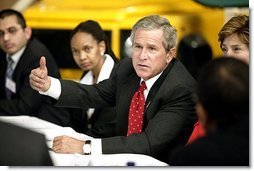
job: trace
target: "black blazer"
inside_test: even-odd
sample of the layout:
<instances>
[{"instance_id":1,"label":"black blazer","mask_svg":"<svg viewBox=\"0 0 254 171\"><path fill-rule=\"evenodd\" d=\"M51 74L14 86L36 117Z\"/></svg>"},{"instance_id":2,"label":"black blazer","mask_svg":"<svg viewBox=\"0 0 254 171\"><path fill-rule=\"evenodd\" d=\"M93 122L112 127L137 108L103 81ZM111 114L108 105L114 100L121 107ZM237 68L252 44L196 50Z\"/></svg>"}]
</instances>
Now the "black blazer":
<instances>
[{"instance_id":1,"label":"black blazer","mask_svg":"<svg viewBox=\"0 0 254 171\"><path fill-rule=\"evenodd\" d=\"M71 108L67 109L71 114L70 122L69 122L68 126L72 127L75 131L94 137L100 137L100 138L104 137L108 137L115 136L116 132L116 114L115 107L109 107L105 108L97 108L95 109L93 114L90 119L88 119L87 110L89 109L75 109ZM112 77L113 73L116 68L117 61L115 61L114 66L111 72L110 77ZM84 72L81 78L87 73L88 72ZM90 125L91 127L87 126Z\"/></svg>"},{"instance_id":2,"label":"black blazer","mask_svg":"<svg viewBox=\"0 0 254 171\"><path fill-rule=\"evenodd\" d=\"M221 126L217 130L217 131L213 133L209 133L204 137L196 140L192 143L183 148L179 148L175 149L169 157L167 162L171 165L178 166L249 166L249 157L250 153L249 142L249 117L240 116L244 118L239 118L239 122Z\"/></svg>"},{"instance_id":3,"label":"black blazer","mask_svg":"<svg viewBox=\"0 0 254 171\"><path fill-rule=\"evenodd\" d=\"M45 137L43 134L40 134L24 128L7 123L1 121L0 124L0 134L1 138L0 145L0 165L3 166L52 166L53 164L50 156L48 150Z\"/></svg>"},{"instance_id":4,"label":"black blazer","mask_svg":"<svg viewBox=\"0 0 254 171\"><path fill-rule=\"evenodd\" d=\"M116 129L116 137L102 138L102 148L103 154L118 153L136 153L149 155L164 161L166 153L171 149L177 145L181 145L185 144L192 130L193 125L196 119L194 104L192 100L192 95L195 85L195 81L178 59L173 59L152 87L147 98L145 111L143 132L139 134L134 134L126 138L128 123L128 112L131 100L133 95L139 86L140 79L137 75L133 67L131 59L125 57L119 64L113 77L98 84L93 86L84 85L73 82L61 80L62 92L56 105L62 106L77 107L103 107L116 105L117 118Z\"/></svg>"},{"instance_id":5,"label":"black blazer","mask_svg":"<svg viewBox=\"0 0 254 171\"><path fill-rule=\"evenodd\" d=\"M53 57L46 47L36 39L33 39L28 42L27 46L20 59L14 71L13 76L13 80L16 84L16 93L12 95L11 100L6 100L5 89L5 76L7 65L6 58L6 54L2 52L0 54L0 115L14 116L17 115L29 115L38 116L39 114L45 118L42 118L57 124L61 124L66 121L67 116L63 115L53 115L54 110L52 107L52 103L48 97L41 95L30 87L29 79L29 75L32 69L39 67L39 61L41 56L45 56L47 61L48 74L57 78L60 78L60 74L56 63ZM40 112L41 108L43 110Z\"/></svg>"}]
</instances>

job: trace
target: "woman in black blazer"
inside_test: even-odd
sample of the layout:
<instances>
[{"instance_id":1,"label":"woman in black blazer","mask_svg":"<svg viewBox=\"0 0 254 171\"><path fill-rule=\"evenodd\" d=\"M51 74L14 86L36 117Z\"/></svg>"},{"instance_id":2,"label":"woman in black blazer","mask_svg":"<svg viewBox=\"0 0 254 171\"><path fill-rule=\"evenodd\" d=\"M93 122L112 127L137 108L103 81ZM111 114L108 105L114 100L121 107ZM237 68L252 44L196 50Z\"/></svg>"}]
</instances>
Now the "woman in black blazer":
<instances>
[{"instance_id":1,"label":"woman in black blazer","mask_svg":"<svg viewBox=\"0 0 254 171\"><path fill-rule=\"evenodd\" d=\"M111 49L106 36L100 25L96 21L88 20L77 25L74 29L71 34L71 38L70 42L72 54L74 59L76 63L84 72L79 83L91 85L99 82L110 77L113 71L118 60ZM114 106L109 108L101 108L71 109L67 109L70 111L71 115L69 126L73 128L77 131L95 137L109 137L115 135L115 120L116 114Z\"/></svg>"}]
</instances>

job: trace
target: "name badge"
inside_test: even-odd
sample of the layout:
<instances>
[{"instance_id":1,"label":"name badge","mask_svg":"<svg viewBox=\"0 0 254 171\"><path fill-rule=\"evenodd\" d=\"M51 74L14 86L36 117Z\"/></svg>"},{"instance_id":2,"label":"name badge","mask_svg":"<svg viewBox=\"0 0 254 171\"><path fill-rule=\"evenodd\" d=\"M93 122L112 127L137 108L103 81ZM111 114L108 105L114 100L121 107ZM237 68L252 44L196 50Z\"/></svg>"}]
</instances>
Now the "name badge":
<instances>
[{"instance_id":1,"label":"name badge","mask_svg":"<svg viewBox=\"0 0 254 171\"><path fill-rule=\"evenodd\" d=\"M16 93L16 83L12 80L8 78L6 78L6 85L5 83L6 88L8 88L11 92Z\"/></svg>"}]
</instances>

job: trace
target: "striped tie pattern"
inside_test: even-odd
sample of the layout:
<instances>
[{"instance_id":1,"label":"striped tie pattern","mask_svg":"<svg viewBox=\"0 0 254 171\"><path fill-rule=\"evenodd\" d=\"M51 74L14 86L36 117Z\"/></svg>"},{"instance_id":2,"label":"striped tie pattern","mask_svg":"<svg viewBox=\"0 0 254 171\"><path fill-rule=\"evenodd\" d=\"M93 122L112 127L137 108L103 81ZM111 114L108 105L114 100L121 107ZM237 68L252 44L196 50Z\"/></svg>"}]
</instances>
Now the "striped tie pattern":
<instances>
[{"instance_id":1,"label":"striped tie pattern","mask_svg":"<svg viewBox=\"0 0 254 171\"><path fill-rule=\"evenodd\" d=\"M8 57L7 60L7 67L6 76L6 80L7 82L7 78L11 80L12 80L12 76L13 72L14 71L12 66L14 62L12 58L10 57ZM12 94L11 90L9 90L6 86L6 95L7 99L11 99L11 94Z\"/></svg>"}]
</instances>

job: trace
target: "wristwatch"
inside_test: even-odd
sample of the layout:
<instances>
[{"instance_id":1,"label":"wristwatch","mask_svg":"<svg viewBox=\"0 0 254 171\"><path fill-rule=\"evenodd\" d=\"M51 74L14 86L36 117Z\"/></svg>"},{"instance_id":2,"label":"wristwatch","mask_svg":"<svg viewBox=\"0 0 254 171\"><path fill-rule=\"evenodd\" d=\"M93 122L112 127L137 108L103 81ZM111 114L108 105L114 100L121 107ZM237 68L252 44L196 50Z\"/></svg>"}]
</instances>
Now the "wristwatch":
<instances>
[{"instance_id":1,"label":"wristwatch","mask_svg":"<svg viewBox=\"0 0 254 171\"><path fill-rule=\"evenodd\" d=\"M84 146L83 147L83 151L84 155L91 155L91 140L86 140Z\"/></svg>"}]
</instances>

